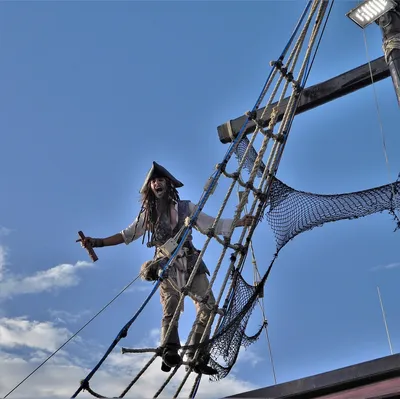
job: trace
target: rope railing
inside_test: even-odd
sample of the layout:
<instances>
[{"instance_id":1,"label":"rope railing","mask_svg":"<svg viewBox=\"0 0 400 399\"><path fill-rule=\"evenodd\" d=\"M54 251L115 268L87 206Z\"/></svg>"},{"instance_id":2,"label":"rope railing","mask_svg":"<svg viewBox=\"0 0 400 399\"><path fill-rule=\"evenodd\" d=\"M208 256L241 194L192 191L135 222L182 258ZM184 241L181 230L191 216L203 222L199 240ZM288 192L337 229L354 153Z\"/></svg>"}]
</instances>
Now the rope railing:
<instances>
[{"instance_id":1,"label":"rope railing","mask_svg":"<svg viewBox=\"0 0 400 399\"><path fill-rule=\"evenodd\" d=\"M305 60L295 81L288 79L288 74L282 72L282 67L278 68L276 63L272 66L272 70L254 107L242 129L242 134L245 126L254 114L254 110L258 110L278 71L280 75L267 104L272 103L282 82L285 81L278 105L278 107L285 96L291 82L293 88L293 92L286 109L278 132L275 136L271 134L264 134L261 146L254 163L247 182L237 178L245 167L247 157L253 147L256 138L261 129L258 127L251 137L235 172L231 174L226 172L226 167L233 153L237 150L242 138L240 133L230 147L223 161L217 165L215 174L211 178L194 212L181 236L179 244L184 242L206 202L214 190L221 175L233 179L227 191L191 273L186 284L181 291L177 307L164 338L160 348L167 342L173 326L178 319L181 306L188 292L205 253L212 239L219 243L223 247L209 282L205 297L209 295L220 272L228 248L233 249L228 266L217 297L215 301L215 308L211 310L209 318L199 343L193 348L195 352L184 377L173 396L178 396L185 384L202 349L213 345L217 339L223 340L223 333L239 321L233 318L231 323L221 329L219 328L226 315L226 307L222 307L223 312L218 312L218 307L230 277L232 281L226 297L230 296L235 289L235 280L232 276L234 271L241 271L244 266L250 241L267 200L266 192L273 176L272 171L276 171L279 158L278 154L284 144L279 138L288 134L286 129L291 118L296 104L294 100L298 89L296 82L301 80L307 60ZM289 73L293 74L303 46L306 34L319 5L315 26L321 26L323 13L322 0L314 0L307 5L307 11L311 7L307 20L289 56L286 67ZM222 241L212 233L220 219L237 184L244 186L243 194L236 208L231 229ZM249 214L253 215L258 205L255 215L255 223L250 227L244 227L237 242L231 243L236 224L249 200L250 193L254 195ZM123 397L160 353L159 348L129 349L123 347L123 353L155 352L155 354L119 397ZM254 185L269 143L272 138L273 146L257 188ZM182 359L190 347L191 339L199 317L199 312L194 321L185 345L181 349ZM154 397L158 397L172 379L181 365L188 362L184 362L174 368L157 392ZM178 245L161 274L161 279L164 273L173 262L180 247ZM136 318L132 318L117 337L118 341L127 334L128 329ZM208 339L215 317L219 313L219 319L213 336ZM276 123L276 118L272 118L267 130L272 134ZM312 34L308 45L308 49L312 48L316 36ZM197 391L196 385L200 380L196 380L191 392ZM156 283L152 293L158 288ZM279 58L281 64L284 56ZM228 370L234 365L228 365ZM309 57L309 50L305 57ZM215 360L211 359L212 365Z\"/></svg>"},{"instance_id":2,"label":"rope railing","mask_svg":"<svg viewBox=\"0 0 400 399\"><path fill-rule=\"evenodd\" d=\"M239 212L240 213L243 209L244 204L247 202L247 197L250 190L248 188L245 192L245 195L239 203L237 212ZM258 165L260 162L262 156L261 155L260 159L255 162L252 175L250 177L249 181L251 184L253 180L254 181L256 171L258 170ZM179 392L182 387L184 383L184 380L179 388L178 387L177 393L180 393ZM225 287L226 281L226 279L222 285L222 291ZM238 243L241 243L244 235L242 232L242 236ZM239 166L239 171L243 165L243 161ZM211 315L209 322L210 323L212 323L212 317ZM227 275L229 275L230 269L229 267ZM266 141L270 140L267 136ZM257 132L253 135L254 138ZM245 228L243 231L243 232L247 229ZM206 335L206 332L203 334ZM252 214L252 212L249 213ZM206 329L207 331L207 326Z\"/></svg>"}]
</instances>

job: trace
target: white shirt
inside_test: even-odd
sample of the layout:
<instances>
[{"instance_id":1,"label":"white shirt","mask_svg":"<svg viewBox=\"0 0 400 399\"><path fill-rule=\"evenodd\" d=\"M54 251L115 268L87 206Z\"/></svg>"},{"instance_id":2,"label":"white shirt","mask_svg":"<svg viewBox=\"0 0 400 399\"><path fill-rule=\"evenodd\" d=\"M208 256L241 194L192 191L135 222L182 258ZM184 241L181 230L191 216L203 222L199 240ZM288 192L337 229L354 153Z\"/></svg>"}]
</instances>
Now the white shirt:
<instances>
[{"instance_id":1,"label":"white shirt","mask_svg":"<svg viewBox=\"0 0 400 399\"><path fill-rule=\"evenodd\" d=\"M125 244L128 244L142 236L146 232L143 225L144 217L144 213L142 213L128 227L121 231ZM200 212L194 225L195 228L204 233L211 227L214 222L215 218L208 215L203 212ZM230 230L234 219L222 219L221 217L215 227L215 233L218 235L228 236ZM171 220L172 228L174 228L178 222L178 206L176 203L175 206L171 206ZM196 205L189 201L189 211L192 215L196 208Z\"/></svg>"}]
</instances>

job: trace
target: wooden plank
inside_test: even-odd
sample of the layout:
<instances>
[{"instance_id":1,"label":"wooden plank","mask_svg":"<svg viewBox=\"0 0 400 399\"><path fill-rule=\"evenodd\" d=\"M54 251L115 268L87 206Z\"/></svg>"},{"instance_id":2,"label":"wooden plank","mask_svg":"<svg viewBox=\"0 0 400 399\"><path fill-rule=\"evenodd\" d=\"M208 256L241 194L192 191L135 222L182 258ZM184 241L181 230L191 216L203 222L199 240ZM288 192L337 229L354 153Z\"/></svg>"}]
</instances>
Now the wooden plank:
<instances>
[{"instance_id":1,"label":"wooden plank","mask_svg":"<svg viewBox=\"0 0 400 399\"><path fill-rule=\"evenodd\" d=\"M369 64L367 63L324 82L309 87L304 90L295 114L299 114L307 111L365 87L372 83ZM222 143L228 143L232 141L232 136L236 137L246 121L247 117L244 115L232 120L231 120L217 127L219 138ZM383 56L371 62L371 68L374 83L380 81L390 76L390 72ZM278 112L278 121L281 121L286 107L290 97L286 97L282 102ZM263 123L263 127L267 126L269 122L272 110L278 103L274 103L267 109ZM249 121L245 130L245 135L253 133L255 129L255 125L253 121ZM264 111L265 107L258 110L257 117L259 119Z\"/></svg>"}]
</instances>

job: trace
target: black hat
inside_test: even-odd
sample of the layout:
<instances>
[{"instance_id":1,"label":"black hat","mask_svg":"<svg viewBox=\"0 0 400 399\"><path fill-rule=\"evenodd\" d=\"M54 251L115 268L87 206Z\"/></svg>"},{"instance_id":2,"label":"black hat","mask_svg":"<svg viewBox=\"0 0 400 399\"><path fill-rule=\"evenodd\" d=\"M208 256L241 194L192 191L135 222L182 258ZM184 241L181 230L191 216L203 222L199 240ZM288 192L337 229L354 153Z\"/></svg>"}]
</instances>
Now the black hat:
<instances>
[{"instance_id":1,"label":"black hat","mask_svg":"<svg viewBox=\"0 0 400 399\"><path fill-rule=\"evenodd\" d=\"M178 180L169 172L162 166L153 161L153 164L147 175L140 191L140 193L143 193L146 189L148 182L153 179L159 177L164 177L170 179L175 188L182 187L183 185L183 183L182 183Z\"/></svg>"}]
</instances>

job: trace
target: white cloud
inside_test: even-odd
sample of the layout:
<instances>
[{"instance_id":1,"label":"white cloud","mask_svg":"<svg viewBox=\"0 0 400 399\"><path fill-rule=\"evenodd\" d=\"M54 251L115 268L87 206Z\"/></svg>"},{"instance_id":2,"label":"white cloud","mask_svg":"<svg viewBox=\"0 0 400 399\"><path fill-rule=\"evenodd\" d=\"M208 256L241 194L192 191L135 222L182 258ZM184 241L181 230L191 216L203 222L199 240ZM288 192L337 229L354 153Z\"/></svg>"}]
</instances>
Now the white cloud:
<instances>
[{"instance_id":1,"label":"white cloud","mask_svg":"<svg viewBox=\"0 0 400 399\"><path fill-rule=\"evenodd\" d=\"M25 347L40 349L46 351L54 351L66 341L71 335L67 329L63 328L56 328L53 324L49 322L29 321L26 317L14 318L15 319L3 317L4 318L0 318L0 347L6 348Z\"/></svg>"},{"instance_id":2,"label":"white cloud","mask_svg":"<svg viewBox=\"0 0 400 399\"><path fill-rule=\"evenodd\" d=\"M393 262L388 264L376 266L371 269L373 271L386 270L390 270L395 269L400 267L400 262Z\"/></svg>"},{"instance_id":3,"label":"white cloud","mask_svg":"<svg viewBox=\"0 0 400 399\"><path fill-rule=\"evenodd\" d=\"M23 276L13 273L7 269L8 261L7 263L8 249L6 246L0 244L0 299L10 298L16 295L29 294L52 291L61 287L67 287L76 286L80 281L77 273L86 268L95 266L93 264L85 261L78 261L75 265L71 264L61 264L46 270L41 270L30 276ZM0 226L0 236L10 233L10 230Z\"/></svg>"},{"instance_id":4,"label":"white cloud","mask_svg":"<svg viewBox=\"0 0 400 399\"><path fill-rule=\"evenodd\" d=\"M68 364L54 364L44 366L11 394L9 398L30 398L34 397L38 399L53 398L66 398L71 396L79 386L79 381L89 373L90 369L79 367L72 362ZM118 396L129 384L139 370L147 361L147 357L134 354L135 360L118 354L111 354L108 365L100 368L90 382L90 387L97 392L108 397ZM0 395L6 394L37 366L36 362L15 357L0 355ZM210 383L204 376L199 388L197 397L201 399L210 398L218 398L257 388L254 386L233 376L216 383ZM155 393L164 382L168 375L160 370L159 360L158 358L133 386L125 398L146 398L153 397ZM175 392L185 373L182 367L168 385L160 396L162 398L171 398ZM185 385L179 397L189 397L189 393L193 384L195 375L191 375ZM86 392L81 392L78 397L88 398L92 396ZM125 360L122 362L115 361L116 359Z\"/></svg>"},{"instance_id":5,"label":"white cloud","mask_svg":"<svg viewBox=\"0 0 400 399\"><path fill-rule=\"evenodd\" d=\"M75 265L69 264L62 264L46 270L36 272L34 275L25 277L14 275L9 272L3 267L3 278L0 282L0 298L10 298L15 295L39 293L42 292L48 292L61 287L67 287L76 286L80 280L76 273L85 268L92 267L94 264L83 261L78 261Z\"/></svg>"},{"instance_id":6,"label":"white cloud","mask_svg":"<svg viewBox=\"0 0 400 399\"><path fill-rule=\"evenodd\" d=\"M7 331L6 339L0 336L0 341L3 345L3 350L0 354L0 397L4 396L38 366L48 355L47 349L53 350L70 335L69 331L63 328L56 328L52 323L31 321L25 318L13 319L2 318L0 322L3 331ZM104 353L104 348L98 349L88 348L86 342L81 342L79 346L79 358L70 351L61 351L42 367L11 394L9 399L34 397L38 399L70 397L79 386L79 381L85 377ZM127 354L123 356L116 347L92 379L90 383L91 388L105 396L112 397L120 394L148 361L152 354ZM197 397L201 399L210 398L218 398L258 388L250 383L240 379L231 371L231 375L219 382L209 382L207 377L203 376ZM154 362L127 394L126 398L145 398L152 397L170 374L161 372L159 357ZM185 374L182 366L163 392L160 397L172 397ZM182 390L180 397L188 397L196 375L192 374ZM23 354L12 352L15 348L22 345L29 346L32 350ZM145 341L154 341L160 331L154 329L147 334ZM83 392L78 397L92 397L87 392Z\"/></svg>"},{"instance_id":7,"label":"white cloud","mask_svg":"<svg viewBox=\"0 0 400 399\"><path fill-rule=\"evenodd\" d=\"M88 310L84 310L80 312L74 314L64 310L59 310L49 309L48 311L51 317L54 318L54 322L63 324L74 323L78 322L83 316L86 316L91 314L92 313Z\"/></svg>"},{"instance_id":8,"label":"white cloud","mask_svg":"<svg viewBox=\"0 0 400 399\"><path fill-rule=\"evenodd\" d=\"M248 348L243 348L239 353L239 355L237 361L238 362L246 363L250 363L252 367L255 367L256 365L264 360L264 358L259 355L255 350L250 347Z\"/></svg>"},{"instance_id":9,"label":"white cloud","mask_svg":"<svg viewBox=\"0 0 400 399\"><path fill-rule=\"evenodd\" d=\"M67 351L65 351L61 350L57 352L57 355L48 360L49 363L61 365L69 365L70 363L69 357ZM40 363L44 361L48 358L49 358L50 353L43 350L37 350L32 352L31 351L29 361L35 363Z\"/></svg>"}]
</instances>

